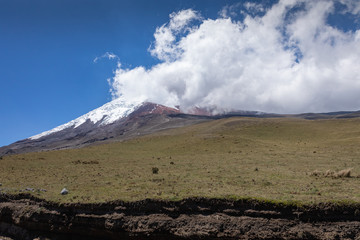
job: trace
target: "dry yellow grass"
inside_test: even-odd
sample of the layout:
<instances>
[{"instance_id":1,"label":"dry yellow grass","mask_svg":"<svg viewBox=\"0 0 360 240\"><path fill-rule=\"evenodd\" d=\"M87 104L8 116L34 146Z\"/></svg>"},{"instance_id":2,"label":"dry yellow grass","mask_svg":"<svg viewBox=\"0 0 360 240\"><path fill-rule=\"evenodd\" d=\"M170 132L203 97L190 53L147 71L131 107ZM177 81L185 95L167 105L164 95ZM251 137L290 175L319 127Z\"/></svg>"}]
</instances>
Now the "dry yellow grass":
<instances>
[{"instance_id":1,"label":"dry yellow grass","mask_svg":"<svg viewBox=\"0 0 360 240\"><path fill-rule=\"evenodd\" d=\"M322 172L318 170L313 171L310 175L312 176L319 177L324 177L341 178L350 178L351 176L351 174L352 168L347 168L349 169L344 169L336 172L331 170L328 170L324 172Z\"/></svg>"},{"instance_id":2,"label":"dry yellow grass","mask_svg":"<svg viewBox=\"0 0 360 240\"><path fill-rule=\"evenodd\" d=\"M229 198L249 197L287 201L320 202L337 200L360 201L360 179L355 177L345 177L339 178L310 176L315 169L324 174L329 169L335 173L346 176L360 175L360 119L322 120L238 118L231 118L208 122L183 128L169 130L127 141L94 146L81 149L66 150L8 156L0 160L0 192L17 193L27 188L34 188L32 194L50 200L64 202L100 202L119 199L126 200L137 200L147 198L178 199L194 196ZM65 196L60 195L60 190L65 187L69 190L69 194ZM153 173L153 168L158 168L157 174ZM351 168L351 172L339 172Z\"/></svg>"}]
</instances>

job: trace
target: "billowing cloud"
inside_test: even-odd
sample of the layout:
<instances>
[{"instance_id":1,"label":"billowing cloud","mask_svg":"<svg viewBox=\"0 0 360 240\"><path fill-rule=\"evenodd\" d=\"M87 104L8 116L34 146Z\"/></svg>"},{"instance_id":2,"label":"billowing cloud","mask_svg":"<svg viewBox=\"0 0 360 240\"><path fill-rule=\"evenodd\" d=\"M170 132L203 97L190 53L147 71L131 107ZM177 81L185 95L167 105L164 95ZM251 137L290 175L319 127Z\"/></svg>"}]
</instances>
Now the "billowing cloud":
<instances>
[{"instance_id":1,"label":"billowing cloud","mask_svg":"<svg viewBox=\"0 0 360 240\"><path fill-rule=\"evenodd\" d=\"M227 109L237 109L284 113L333 111L338 110L360 110L360 30L345 32L326 23L328 16L336 11L335 1L281 0L269 8L258 5L245 3L244 10L265 11L260 15L246 14L243 21L235 21L225 14L217 19L203 19L199 13L190 9L171 14L169 23L163 25L157 29L154 35L155 41L148 51L162 62L147 69L142 66L129 69L122 68L120 63L110 87L114 98L121 97L130 100L144 100L172 106L179 105L185 111L194 106L217 106ZM340 2L348 9L346 13L357 14L356 5L352 6L351 1L342 0Z\"/></svg>"},{"instance_id":2,"label":"billowing cloud","mask_svg":"<svg viewBox=\"0 0 360 240\"><path fill-rule=\"evenodd\" d=\"M153 48L149 49L152 56L156 57L161 60L170 61L176 59L180 57L182 52L182 48L177 45L177 36L186 33L191 32L192 29L189 27L189 23L193 20L200 19L200 15L196 12L190 9L184 10L177 13L170 14L170 22L161 26L157 28L154 35L155 41Z\"/></svg>"}]
</instances>

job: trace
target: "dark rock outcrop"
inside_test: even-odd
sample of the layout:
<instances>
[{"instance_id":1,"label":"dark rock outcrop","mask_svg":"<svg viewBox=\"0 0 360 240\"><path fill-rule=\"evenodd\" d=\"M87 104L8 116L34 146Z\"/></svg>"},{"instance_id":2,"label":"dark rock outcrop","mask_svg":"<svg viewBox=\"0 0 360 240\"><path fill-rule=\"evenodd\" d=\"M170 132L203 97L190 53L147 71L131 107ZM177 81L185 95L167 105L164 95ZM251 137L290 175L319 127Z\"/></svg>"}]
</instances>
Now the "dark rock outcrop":
<instances>
[{"instance_id":1,"label":"dark rock outcrop","mask_svg":"<svg viewBox=\"0 0 360 240\"><path fill-rule=\"evenodd\" d=\"M294 205L277 204L253 200L229 200L198 198L193 198L176 201L146 200L134 202L125 202L121 201L97 204L60 204L48 202L28 195L20 195L14 196L0 195L0 235L12 237L16 239L32 239L38 237L46 237L52 239L142 239L146 237L146 239L360 239L360 217L358 213L358 205L321 204L301 207Z\"/></svg>"}]
</instances>

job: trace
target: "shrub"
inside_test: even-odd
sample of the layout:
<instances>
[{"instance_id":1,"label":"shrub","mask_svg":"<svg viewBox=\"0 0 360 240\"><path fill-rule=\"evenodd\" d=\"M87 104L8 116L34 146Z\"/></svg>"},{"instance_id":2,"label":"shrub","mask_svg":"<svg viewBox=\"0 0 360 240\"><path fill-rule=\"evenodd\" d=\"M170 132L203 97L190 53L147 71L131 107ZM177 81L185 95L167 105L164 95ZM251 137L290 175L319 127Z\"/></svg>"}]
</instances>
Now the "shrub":
<instances>
[{"instance_id":1,"label":"shrub","mask_svg":"<svg viewBox=\"0 0 360 240\"><path fill-rule=\"evenodd\" d=\"M158 174L159 170L159 168L155 167L152 168L152 173L154 174Z\"/></svg>"},{"instance_id":2,"label":"shrub","mask_svg":"<svg viewBox=\"0 0 360 240\"><path fill-rule=\"evenodd\" d=\"M339 178L347 177L351 177L351 170L353 169L346 169L342 170L338 172L333 176Z\"/></svg>"},{"instance_id":3,"label":"shrub","mask_svg":"<svg viewBox=\"0 0 360 240\"><path fill-rule=\"evenodd\" d=\"M313 171L310 175L311 176L318 176L323 175L321 171L317 170Z\"/></svg>"},{"instance_id":4,"label":"shrub","mask_svg":"<svg viewBox=\"0 0 360 240\"><path fill-rule=\"evenodd\" d=\"M322 177L341 178L350 178L351 176L351 168L347 169L344 169L337 172L329 170L328 169L325 173L317 170L314 171L310 174L311 176Z\"/></svg>"},{"instance_id":5,"label":"shrub","mask_svg":"<svg viewBox=\"0 0 360 240\"><path fill-rule=\"evenodd\" d=\"M327 170L324 175L326 177L334 177L335 173L334 171L328 170Z\"/></svg>"},{"instance_id":6,"label":"shrub","mask_svg":"<svg viewBox=\"0 0 360 240\"><path fill-rule=\"evenodd\" d=\"M99 162L95 160L88 161L84 161L76 160L77 161L72 161L73 164L99 164Z\"/></svg>"}]
</instances>

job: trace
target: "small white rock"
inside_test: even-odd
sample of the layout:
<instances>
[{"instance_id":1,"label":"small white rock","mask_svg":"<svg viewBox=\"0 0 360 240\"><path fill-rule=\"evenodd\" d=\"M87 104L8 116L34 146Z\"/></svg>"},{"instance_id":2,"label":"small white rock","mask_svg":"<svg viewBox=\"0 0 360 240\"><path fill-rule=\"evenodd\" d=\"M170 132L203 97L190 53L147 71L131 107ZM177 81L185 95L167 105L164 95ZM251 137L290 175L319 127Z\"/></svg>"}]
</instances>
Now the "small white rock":
<instances>
[{"instance_id":1,"label":"small white rock","mask_svg":"<svg viewBox=\"0 0 360 240\"><path fill-rule=\"evenodd\" d=\"M61 192L62 195L64 195L68 194L68 190L65 188L63 188Z\"/></svg>"}]
</instances>

